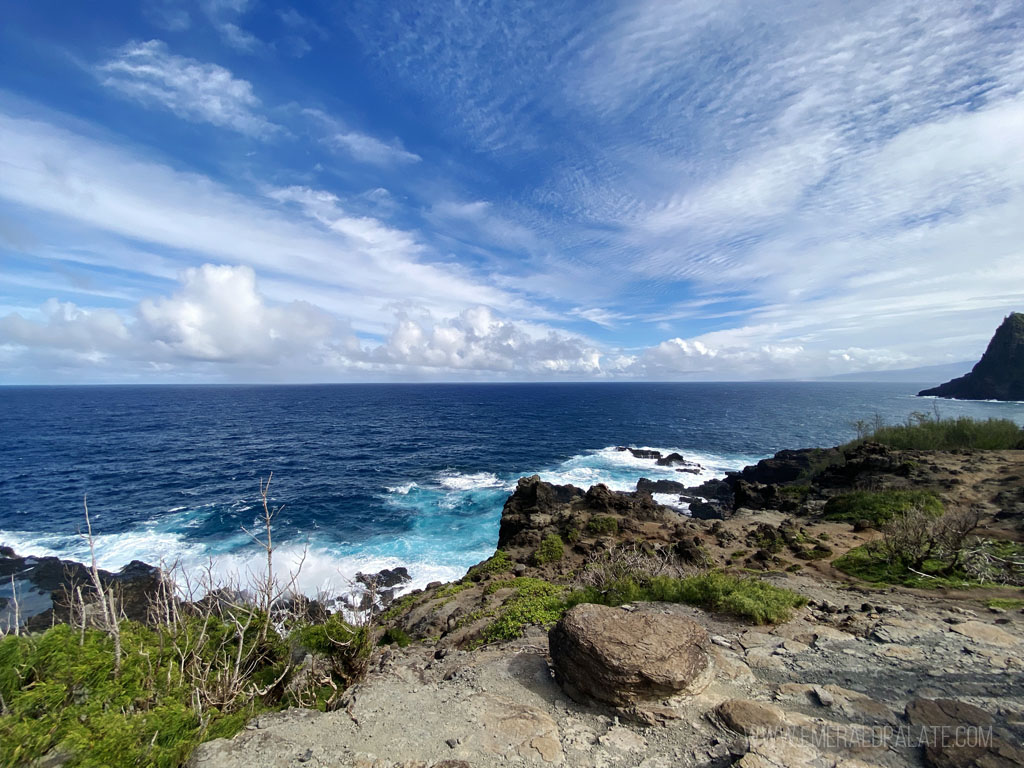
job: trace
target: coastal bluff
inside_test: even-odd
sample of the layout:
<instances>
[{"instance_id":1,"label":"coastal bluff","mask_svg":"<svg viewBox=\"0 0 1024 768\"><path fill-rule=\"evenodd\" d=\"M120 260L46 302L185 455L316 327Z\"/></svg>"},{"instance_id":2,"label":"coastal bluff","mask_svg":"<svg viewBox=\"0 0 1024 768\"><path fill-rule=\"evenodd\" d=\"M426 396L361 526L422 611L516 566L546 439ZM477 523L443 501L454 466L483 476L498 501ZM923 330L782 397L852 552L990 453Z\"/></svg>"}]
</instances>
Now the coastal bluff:
<instances>
[{"instance_id":1,"label":"coastal bluff","mask_svg":"<svg viewBox=\"0 0 1024 768\"><path fill-rule=\"evenodd\" d=\"M1006 317L993 336L983 356L969 373L933 388L922 390L918 395L955 399L982 400L1024 401L1024 313L1013 312Z\"/></svg>"}]
</instances>

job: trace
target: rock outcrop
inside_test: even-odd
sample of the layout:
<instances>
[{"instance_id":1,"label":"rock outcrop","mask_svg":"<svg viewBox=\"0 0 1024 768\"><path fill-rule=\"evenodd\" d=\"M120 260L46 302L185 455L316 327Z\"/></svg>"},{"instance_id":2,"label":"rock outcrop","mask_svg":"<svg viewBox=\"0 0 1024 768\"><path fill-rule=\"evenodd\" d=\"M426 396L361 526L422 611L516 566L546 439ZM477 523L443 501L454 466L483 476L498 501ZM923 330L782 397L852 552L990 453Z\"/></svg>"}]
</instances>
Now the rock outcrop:
<instances>
[{"instance_id":1,"label":"rock outcrop","mask_svg":"<svg viewBox=\"0 0 1024 768\"><path fill-rule=\"evenodd\" d=\"M574 699L581 702L596 701L619 707L629 707L645 701L659 701L676 695L698 693L710 683L713 673L713 664L709 651L710 643L706 630L696 622L683 616L652 614L585 603L570 610L549 633L549 646L556 678L564 690Z\"/></svg>"},{"instance_id":2,"label":"rock outcrop","mask_svg":"<svg viewBox=\"0 0 1024 768\"><path fill-rule=\"evenodd\" d=\"M932 396L956 399L985 400L1024 401L1024 314L1015 312L1007 316L996 331L980 361L975 365L971 372L936 387L920 391L918 396Z\"/></svg>"}]
</instances>

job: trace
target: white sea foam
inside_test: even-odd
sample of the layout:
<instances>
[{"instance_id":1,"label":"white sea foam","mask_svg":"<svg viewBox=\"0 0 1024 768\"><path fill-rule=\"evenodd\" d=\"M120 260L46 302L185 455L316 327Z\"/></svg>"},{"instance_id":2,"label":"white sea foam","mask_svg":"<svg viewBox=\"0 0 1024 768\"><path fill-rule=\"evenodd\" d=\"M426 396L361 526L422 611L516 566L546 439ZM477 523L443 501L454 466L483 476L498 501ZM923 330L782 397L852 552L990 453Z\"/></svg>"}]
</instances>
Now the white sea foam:
<instances>
[{"instance_id":1,"label":"white sea foam","mask_svg":"<svg viewBox=\"0 0 1024 768\"><path fill-rule=\"evenodd\" d=\"M475 489L503 487L508 484L496 475L490 472L462 473L450 470L444 470L438 477L438 482L441 487L450 490L462 491Z\"/></svg>"},{"instance_id":2,"label":"white sea foam","mask_svg":"<svg viewBox=\"0 0 1024 768\"><path fill-rule=\"evenodd\" d=\"M389 486L385 488L389 493L401 495L407 495L413 489L419 487L417 483L413 482L406 483L396 486Z\"/></svg>"}]
</instances>

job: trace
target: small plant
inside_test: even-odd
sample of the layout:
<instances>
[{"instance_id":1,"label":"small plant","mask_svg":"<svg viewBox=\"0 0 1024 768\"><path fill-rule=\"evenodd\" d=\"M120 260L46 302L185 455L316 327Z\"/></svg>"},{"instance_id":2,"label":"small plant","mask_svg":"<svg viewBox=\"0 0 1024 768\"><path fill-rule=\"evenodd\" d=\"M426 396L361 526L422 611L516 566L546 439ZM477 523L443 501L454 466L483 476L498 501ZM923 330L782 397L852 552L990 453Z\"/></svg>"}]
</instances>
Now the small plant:
<instances>
[{"instance_id":1,"label":"small plant","mask_svg":"<svg viewBox=\"0 0 1024 768\"><path fill-rule=\"evenodd\" d=\"M564 556L564 545L562 540L557 534L553 533L546 536L532 556L532 560L535 565L543 565L549 563L560 561Z\"/></svg>"},{"instance_id":2,"label":"small plant","mask_svg":"<svg viewBox=\"0 0 1024 768\"><path fill-rule=\"evenodd\" d=\"M606 515L599 515L591 518L587 523L586 528L587 532L593 535L598 535L617 534L619 529L618 520L614 517Z\"/></svg>"},{"instance_id":3,"label":"small plant","mask_svg":"<svg viewBox=\"0 0 1024 768\"><path fill-rule=\"evenodd\" d=\"M402 648L406 647L413 642L412 638L400 627L390 627L384 631L379 642L380 645L387 645L394 644Z\"/></svg>"}]
</instances>

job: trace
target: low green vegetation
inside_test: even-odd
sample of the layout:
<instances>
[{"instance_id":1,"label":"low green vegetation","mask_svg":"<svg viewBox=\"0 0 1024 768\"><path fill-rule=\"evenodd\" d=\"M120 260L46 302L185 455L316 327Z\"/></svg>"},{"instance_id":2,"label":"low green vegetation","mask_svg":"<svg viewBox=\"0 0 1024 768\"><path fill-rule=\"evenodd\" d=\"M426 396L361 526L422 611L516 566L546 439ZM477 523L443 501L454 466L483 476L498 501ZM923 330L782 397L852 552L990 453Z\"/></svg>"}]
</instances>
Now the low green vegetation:
<instances>
[{"instance_id":1,"label":"low green vegetation","mask_svg":"<svg viewBox=\"0 0 1024 768\"><path fill-rule=\"evenodd\" d=\"M719 571L711 571L682 578L655 576L644 579L626 579L608 584L602 591L592 586L573 592L566 601L569 606L589 602L607 605L619 605L631 602L654 601L684 603L727 614L758 624L782 623L792 617L792 610L806 604L806 598L791 590L775 586L755 577L741 577Z\"/></svg>"},{"instance_id":2,"label":"low green vegetation","mask_svg":"<svg viewBox=\"0 0 1024 768\"><path fill-rule=\"evenodd\" d=\"M199 742L233 735L255 714L291 705L328 708L334 696L364 672L372 646L370 629L350 626L334 615L321 624L296 627L287 638L271 629L255 631L261 615L245 611L194 615L182 618L173 631L166 625L151 627L125 620L118 626L123 655L119 672L115 670L114 639L109 631L58 625L41 634L4 636L0 643L0 767L30 765L49 753L66 755L68 767L150 766L171 768L185 763ZM317 653L327 662L331 683L312 681L286 688L294 654Z\"/></svg>"},{"instance_id":3,"label":"low green vegetation","mask_svg":"<svg viewBox=\"0 0 1024 768\"><path fill-rule=\"evenodd\" d=\"M861 520L866 520L872 525L877 527L889 522L897 515L915 508L920 509L937 516L943 513L943 503L935 492L927 490L884 490L882 491L852 491L829 499L824 508L823 514L826 519L854 523Z\"/></svg>"},{"instance_id":4,"label":"low green vegetation","mask_svg":"<svg viewBox=\"0 0 1024 768\"><path fill-rule=\"evenodd\" d=\"M479 644L519 638L529 625L551 626L569 609L584 602L613 606L634 602L667 602L684 603L727 614L757 624L772 624L789 620L794 609L806 604L807 599L793 591L772 585L755 577L741 577L717 571L711 571L688 577L653 576L642 578L624 578L605 584L602 589L590 586L572 590L564 586L529 577L494 583L492 593L507 586L515 591L495 612L497 617L482 632Z\"/></svg>"},{"instance_id":5,"label":"low green vegetation","mask_svg":"<svg viewBox=\"0 0 1024 768\"><path fill-rule=\"evenodd\" d=\"M553 533L546 536L532 556L532 560L535 565L543 565L549 563L560 561L564 555L564 545L562 540L557 534Z\"/></svg>"},{"instance_id":6,"label":"low green vegetation","mask_svg":"<svg viewBox=\"0 0 1024 768\"><path fill-rule=\"evenodd\" d=\"M842 572L866 582L881 585L899 585L916 588L967 588L979 585L977 581L970 580L964 573L948 573L947 562L937 558L925 560L917 571L910 570L905 563L888 559L881 548L866 544L852 549L840 557L832 561L832 565Z\"/></svg>"},{"instance_id":7,"label":"low green vegetation","mask_svg":"<svg viewBox=\"0 0 1024 768\"><path fill-rule=\"evenodd\" d=\"M445 599L450 598L474 585L470 581L465 581L451 582L443 585L436 590L433 597Z\"/></svg>"},{"instance_id":8,"label":"low green vegetation","mask_svg":"<svg viewBox=\"0 0 1024 768\"><path fill-rule=\"evenodd\" d=\"M1024 610L1024 598L992 598L985 603L988 608L1011 611L1016 610Z\"/></svg>"},{"instance_id":9,"label":"low green vegetation","mask_svg":"<svg viewBox=\"0 0 1024 768\"><path fill-rule=\"evenodd\" d=\"M873 422L860 421L854 424L858 434L858 441L871 440L900 450L953 450L958 449L995 450L1024 448L1024 430L1010 419L995 419L979 420L964 416L947 419L931 414L916 412L909 416L905 424L887 425L877 419Z\"/></svg>"},{"instance_id":10,"label":"low green vegetation","mask_svg":"<svg viewBox=\"0 0 1024 768\"><path fill-rule=\"evenodd\" d=\"M618 533L619 528L617 519L613 516L599 515L591 518L587 523L586 528L587 532L593 535L601 535L614 534Z\"/></svg>"},{"instance_id":11,"label":"low green vegetation","mask_svg":"<svg viewBox=\"0 0 1024 768\"><path fill-rule=\"evenodd\" d=\"M520 637L529 625L551 626L563 615L567 607L565 600L567 588L540 579L529 577L523 577L501 584L513 587L515 591L502 605L495 620L484 629L480 639L481 644L504 640L510 640Z\"/></svg>"},{"instance_id":12,"label":"low green vegetation","mask_svg":"<svg viewBox=\"0 0 1024 768\"><path fill-rule=\"evenodd\" d=\"M478 580L484 576L507 572L513 568L513 562L509 554L503 550L497 550L494 555L482 562L471 567L467 573L467 577L474 581Z\"/></svg>"},{"instance_id":13,"label":"low green vegetation","mask_svg":"<svg viewBox=\"0 0 1024 768\"><path fill-rule=\"evenodd\" d=\"M379 645L389 645L393 644L403 648L411 644L413 640L401 627L390 627L383 632L379 641Z\"/></svg>"},{"instance_id":14,"label":"low green vegetation","mask_svg":"<svg viewBox=\"0 0 1024 768\"><path fill-rule=\"evenodd\" d=\"M73 755L68 766L177 766L186 761L194 746L207 739L234 735L248 718L271 704L259 696L236 710L212 706L199 713L193 705L193 688L180 674L174 649L145 627L126 622L122 623L123 663L119 676L115 676L112 639L103 631L89 629L82 636L67 625L58 625L40 636L9 636L0 641L0 693L7 712L0 718L0 764L7 766L28 765L52 750ZM272 683L286 657L271 639L261 683Z\"/></svg>"}]
</instances>

